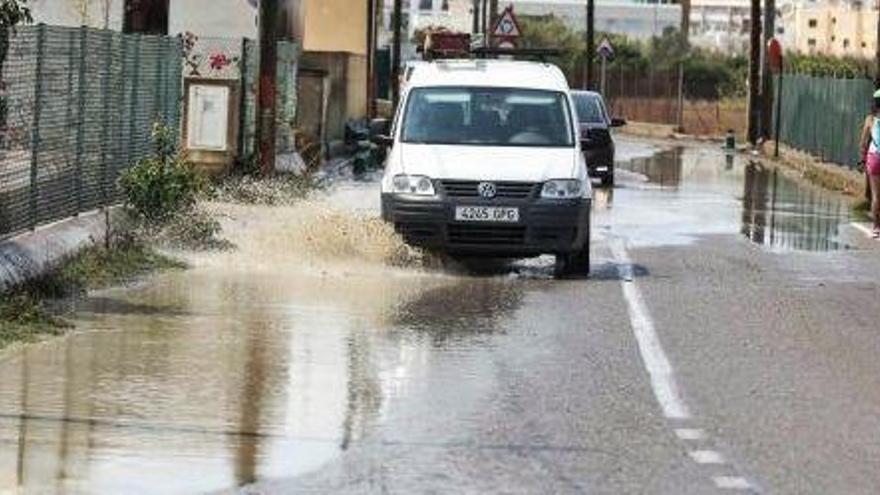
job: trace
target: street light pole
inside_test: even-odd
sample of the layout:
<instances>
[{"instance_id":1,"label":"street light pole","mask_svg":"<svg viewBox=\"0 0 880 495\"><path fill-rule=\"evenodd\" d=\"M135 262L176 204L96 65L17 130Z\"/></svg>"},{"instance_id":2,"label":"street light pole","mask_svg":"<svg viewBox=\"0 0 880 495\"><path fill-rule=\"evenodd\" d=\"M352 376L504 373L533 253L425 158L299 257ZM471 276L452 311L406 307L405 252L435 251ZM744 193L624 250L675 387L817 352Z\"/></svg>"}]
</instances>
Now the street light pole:
<instances>
[{"instance_id":1,"label":"street light pole","mask_svg":"<svg viewBox=\"0 0 880 495\"><path fill-rule=\"evenodd\" d=\"M277 124L276 126L277 59L278 20L279 8L278 0L260 0L258 28L259 33L260 65L258 87L258 94L256 138L259 148L259 157L261 174L268 177L275 169Z\"/></svg>"},{"instance_id":2,"label":"street light pole","mask_svg":"<svg viewBox=\"0 0 880 495\"><path fill-rule=\"evenodd\" d=\"M772 78L768 53L768 45L771 39L773 39L775 31L775 0L764 0L764 36L763 51L762 74L762 106L761 135L766 139L771 137L773 99L772 89Z\"/></svg>"}]
</instances>

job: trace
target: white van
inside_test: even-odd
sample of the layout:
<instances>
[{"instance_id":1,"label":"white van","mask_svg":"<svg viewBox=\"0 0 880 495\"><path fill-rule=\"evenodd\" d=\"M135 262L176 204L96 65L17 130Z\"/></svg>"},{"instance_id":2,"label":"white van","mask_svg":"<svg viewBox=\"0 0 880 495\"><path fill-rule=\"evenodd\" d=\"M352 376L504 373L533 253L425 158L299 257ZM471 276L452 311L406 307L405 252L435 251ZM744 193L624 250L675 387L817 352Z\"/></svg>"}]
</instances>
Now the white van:
<instances>
[{"instance_id":1,"label":"white van","mask_svg":"<svg viewBox=\"0 0 880 495\"><path fill-rule=\"evenodd\" d=\"M409 243L435 251L464 256L521 257L555 254L560 272L585 274L589 271L591 187L579 141L578 119L566 80L559 68L546 63L493 60L444 61L415 64L407 68L400 105L389 131L374 129L376 142L390 147L381 188L382 215Z\"/></svg>"}]
</instances>

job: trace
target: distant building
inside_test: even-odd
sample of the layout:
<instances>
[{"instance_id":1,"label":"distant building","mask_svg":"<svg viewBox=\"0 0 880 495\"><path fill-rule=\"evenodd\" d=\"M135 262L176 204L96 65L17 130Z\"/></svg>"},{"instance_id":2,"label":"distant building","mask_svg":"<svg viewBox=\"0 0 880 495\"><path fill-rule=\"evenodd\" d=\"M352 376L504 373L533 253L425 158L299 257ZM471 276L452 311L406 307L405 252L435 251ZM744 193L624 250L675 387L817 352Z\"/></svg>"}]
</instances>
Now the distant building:
<instances>
[{"instance_id":1,"label":"distant building","mask_svg":"<svg viewBox=\"0 0 880 495\"><path fill-rule=\"evenodd\" d=\"M750 21L750 0L692 0L692 6L689 38L692 45L711 50L724 53L746 53L749 43Z\"/></svg>"},{"instance_id":2,"label":"distant building","mask_svg":"<svg viewBox=\"0 0 880 495\"><path fill-rule=\"evenodd\" d=\"M615 0L597 0L595 7L595 31L621 34L636 39L648 39L654 36L659 36L668 28L676 28L680 27L681 11L680 5L669 3L641 3L633 1ZM551 14L564 20L573 29L584 32L586 23L585 0L513 0L508 3L514 6L515 14L522 16L539 16Z\"/></svg>"},{"instance_id":3,"label":"distant building","mask_svg":"<svg viewBox=\"0 0 880 495\"><path fill-rule=\"evenodd\" d=\"M793 22L794 31L789 39L793 41L793 48L800 53L804 53L865 58L873 58L876 52L878 12L874 2L864 3L859 1L821 2L806 1L793 4L783 11Z\"/></svg>"}]
</instances>

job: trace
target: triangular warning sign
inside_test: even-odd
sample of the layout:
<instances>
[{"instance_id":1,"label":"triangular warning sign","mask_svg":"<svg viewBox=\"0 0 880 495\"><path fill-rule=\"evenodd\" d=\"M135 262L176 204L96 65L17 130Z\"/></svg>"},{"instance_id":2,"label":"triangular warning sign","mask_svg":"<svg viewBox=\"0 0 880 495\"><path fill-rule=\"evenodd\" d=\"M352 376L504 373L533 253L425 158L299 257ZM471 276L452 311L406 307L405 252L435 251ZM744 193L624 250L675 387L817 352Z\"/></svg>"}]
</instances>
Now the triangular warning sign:
<instances>
[{"instance_id":1,"label":"triangular warning sign","mask_svg":"<svg viewBox=\"0 0 880 495\"><path fill-rule=\"evenodd\" d=\"M609 59L614 57L615 51L613 46L610 40L607 37L602 40L597 49L597 53L604 58Z\"/></svg>"},{"instance_id":2,"label":"triangular warning sign","mask_svg":"<svg viewBox=\"0 0 880 495\"><path fill-rule=\"evenodd\" d=\"M496 24L493 30L493 36L501 38L517 38L521 36L521 31L513 11L512 7L508 7L503 12Z\"/></svg>"}]
</instances>

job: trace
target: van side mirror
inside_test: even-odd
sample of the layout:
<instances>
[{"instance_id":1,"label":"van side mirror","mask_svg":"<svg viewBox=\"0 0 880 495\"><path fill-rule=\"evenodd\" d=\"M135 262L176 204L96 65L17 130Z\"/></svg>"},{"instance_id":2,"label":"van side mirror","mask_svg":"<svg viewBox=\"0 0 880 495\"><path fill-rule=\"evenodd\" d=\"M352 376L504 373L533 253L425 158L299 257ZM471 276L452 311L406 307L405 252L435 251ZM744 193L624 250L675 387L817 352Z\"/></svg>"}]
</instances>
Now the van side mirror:
<instances>
[{"instance_id":1,"label":"van side mirror","mask_svg":"<svg viewBox=\"0 0 880 495\"><path fill-rule=\"evenodd\" d=\"M627 125L627 121L625 119L619 118L612 118L611 121L610 126L613 128L617 128L622 127Z\"/></svg>"},{"instance_id":2,"label":"van side mirror","mask_svg":"<svg viewBox=\"0 0 880 495\"><path fill-rule=\"evenodd\" d=\"M370 139L373 143L382 147L390 147L393 143L393 139L390 135L390 120L383 118L376 118L371 121L369 125Z\"/></svg>"}]
</instances>

